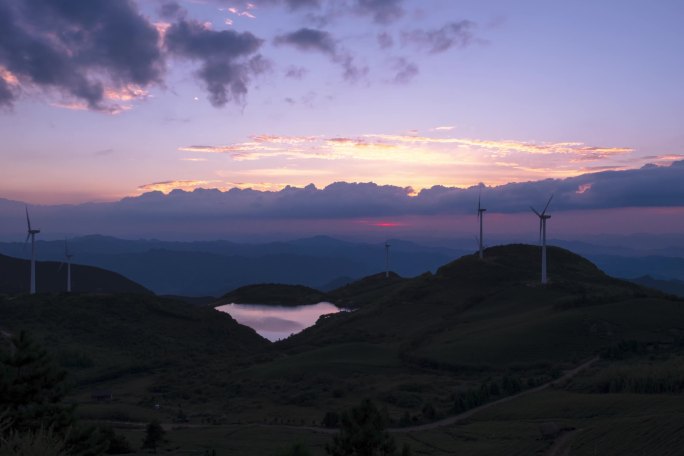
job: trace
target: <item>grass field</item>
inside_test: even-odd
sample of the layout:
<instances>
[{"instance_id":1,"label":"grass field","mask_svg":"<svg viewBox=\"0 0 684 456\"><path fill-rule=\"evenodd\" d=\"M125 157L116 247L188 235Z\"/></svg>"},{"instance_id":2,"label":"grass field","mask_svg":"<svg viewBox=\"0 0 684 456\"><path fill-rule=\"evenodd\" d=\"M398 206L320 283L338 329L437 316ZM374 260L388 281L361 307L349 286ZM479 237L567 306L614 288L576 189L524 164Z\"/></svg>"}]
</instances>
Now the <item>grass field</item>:
<instances>
[{"instance_id":1,"label":"grass field","mask_svg":"<svg viewBox=\"0 0 684 456\"><path fill-rule=\"evenodd\" d=\"M210 447L225 455L274 455L299 440L311 448L313 454L320 454L332 435L319 427L325 413L341 413L369 397L386 411L399 441L409 443L418 455L544 455L552 451L578 455L671 454L684 437L677 423L684 422L684 381L681 377L684 304L681 300L607 277L584 259L561 249L552 249L551 284L542 288L537 283L538 249L526 245L488 249L485 262L467 256L443 267L436 273L409 279L372 277L336 291L358 310L333 315L288 340L272 344L214 309L151 296L121 295L52 295L0 297L1 329L10 333L28 327L68 372L73 388L69 400L79 405L79 417L96 422L115 422L136 446L142 438L142 425L154 419L166 424L168 441L165 454L201 454ZM400 427L430 422L541 384L599 353L606 358L568 384L497 405L457 424L418 432L400 432ZM551 422L569 430L557 441L542 439L539 426ZM106 403L91 399L93 391L112 391L113 399ZM658 394L643 394L656 386Z\"/></svg>"}]
</instances>

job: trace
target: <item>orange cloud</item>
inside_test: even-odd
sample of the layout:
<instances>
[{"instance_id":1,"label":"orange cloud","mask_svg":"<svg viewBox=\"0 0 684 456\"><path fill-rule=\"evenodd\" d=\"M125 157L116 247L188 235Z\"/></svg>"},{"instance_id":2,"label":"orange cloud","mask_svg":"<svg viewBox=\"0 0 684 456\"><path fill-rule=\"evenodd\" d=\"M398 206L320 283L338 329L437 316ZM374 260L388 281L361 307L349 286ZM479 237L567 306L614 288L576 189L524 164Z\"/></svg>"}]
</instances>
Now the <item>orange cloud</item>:
<instances>
[{"instance_id":1,"label":"orange cloud","mask_svg":"<svg viewBox=\"0 0 684 456\"><path fill-rule=\"evenodd\" d=\"M192 190L210 185L214 188L214 184L218 183L221 181L201 180L173 180L169 181L165 181L146 184L138 187L138 190L142 192L156 191L160 191L164 193L168 193L173 190L177 189L188 190Z\"/></svg>"},{"instance_id":2,"label":"orange cloud","mask_svg":"<svg viewBox=\"0 0 684 456\"><path fill-rule=\"evenodd\" d=\"M15 86L19 85L19 82L17 78L13 73L2 66L0 66L0 79L4 80L5 83L9 85Z\"/></svg>"},{"instance_id":3,"label":"orange cloud","mask_svg":"<svg viewBox=\"0 0 684 456\"><path fill-rule=\"evenodd\" d=\"M305 185L309 183L324 186L337 180L358 181L372 180L377 183L426 188L436 184L461 187L476 185L482 182L493 185L530 180L571 177L586 172L591 163L594 171L601 169L627 169L620 161L629 160L632 148L589 145L578 141L554 142L479 139L410 134L368 134L356 136L306 136L262 134L249 137L248 141L225 145L197 145L178 148L184 152L226 154L234 161L241 162L239 171L231 170L231 176L239 175L250 176L250 181L259 180L285 182L294 185Z\"/></svg>"}]
</instances>

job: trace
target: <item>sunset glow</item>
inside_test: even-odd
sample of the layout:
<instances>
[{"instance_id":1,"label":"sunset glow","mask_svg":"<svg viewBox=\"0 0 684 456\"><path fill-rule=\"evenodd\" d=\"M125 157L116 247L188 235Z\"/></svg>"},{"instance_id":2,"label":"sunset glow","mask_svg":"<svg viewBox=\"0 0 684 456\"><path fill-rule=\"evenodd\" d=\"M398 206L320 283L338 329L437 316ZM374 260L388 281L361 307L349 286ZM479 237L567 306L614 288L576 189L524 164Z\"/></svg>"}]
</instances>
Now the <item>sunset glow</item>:
<instances>
[{"instance_id":1,"label":"sunset glow","mask_svg":"<svg viewBox=\"0 0 684 456\"><path fill-rule=\"evenodd\" d=\"M104 27L108 15L96 16L100 28L74 22L71 27L91 33L90 42L66 42L53 29L37 30L24 10L15 12L18 29L28 37L35 33L60 58L66 73L59 77L28 72L9 48L0 61L0 101L3 107L0 197L35 204L75 204L93 201L113 201L150 192L192 191L197 189L242 190L276 193L313 184L319 190L339 182L368 183L405 189L410 197L435 186L464 189L482 184L493 189L516 183L571 179L593 173L634 171L648 165L667 166L684 159L684 143L678 119L684 118L683 66L670 56L684 54L682 42L663 35L668 30L679 30L675 5L659 8L574 5L540 12L533 2L454 3L441 0L380 2L346 10L326 2L254 2L183 1L166 5L146 0L133 0L122 7L137 32L135 44ZM588 200L603 190L589 178L577 183L571 192ZM109 41L128 46L125 60L93 48ZM599 69L607 54L611 56L610 75ZM584 23L581 33L571 24ZM642 29L639 39L629 30Z\"/></svg>"}]
</instances>

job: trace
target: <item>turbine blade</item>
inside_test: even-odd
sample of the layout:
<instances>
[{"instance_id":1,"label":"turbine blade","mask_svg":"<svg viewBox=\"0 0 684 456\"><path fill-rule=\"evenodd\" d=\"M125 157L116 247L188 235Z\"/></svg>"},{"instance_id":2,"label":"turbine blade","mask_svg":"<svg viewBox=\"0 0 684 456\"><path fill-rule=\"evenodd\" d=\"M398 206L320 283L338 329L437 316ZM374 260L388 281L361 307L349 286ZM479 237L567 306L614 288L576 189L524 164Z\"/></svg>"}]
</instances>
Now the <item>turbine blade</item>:
<instances>
[{"instance_id":1,"label":"turbine blade","mask_svg":"<svg viewBox=\"0 0 684 456\"><path fill-rule=\"evenodd\" d=\"M28 229L29 233L31 230L31 224L29 215L27 205L25 208L27 221Z\"/></svg>"},{"instance_id":2,"label":"turbine blade","mask_svg":"<svg viewBox=\"0 0 684 456\"><path fill-rule=\"evenodd\" d=\"M530 209L539 217L543 216L536 210L531 206L530 205Z\"/></svg>"},{"instance_id":3,"label":"turbine blade","mask_svg":"<svg viewBox=\"0 0 684 456\"><path fill-rule=\"evenodd\" d=\"M549 199L542 213L543 216L546 212L552 200L554 195L552 194Z\"/></svg>"}]
</instances>

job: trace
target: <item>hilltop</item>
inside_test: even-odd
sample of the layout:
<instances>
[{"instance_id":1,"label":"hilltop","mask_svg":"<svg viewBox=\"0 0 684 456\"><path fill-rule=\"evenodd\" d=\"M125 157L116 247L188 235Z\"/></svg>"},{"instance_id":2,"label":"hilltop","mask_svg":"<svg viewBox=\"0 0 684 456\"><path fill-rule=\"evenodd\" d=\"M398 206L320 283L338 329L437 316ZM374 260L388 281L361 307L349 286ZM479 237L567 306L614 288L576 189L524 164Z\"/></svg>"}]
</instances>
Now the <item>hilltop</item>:
<instances>
[{"instance_id":1,"label":"hilltop","mask_svg":"<svg viewBox=\"0 0 684 456\"><path fill-rule=\"evenodd\" d=\"M120 274L97 267L71 264L72 278L72 291L76 293L128 293L151 294L151 291ZM0 293L12 294L28 292L30 276L30 261L6 256L0 254ZM66 263L52 261L36 261L36 288L39 293L61 292L66 291L67 273Z\"/></svg>"},{"instance_id":2,"label":"hilltop","mask_svg":"<svg viewBox=\"0 0 684 456\"><path fill-rule=\"evenodd\" d=\"M220 300L221 302L230 303L275 305L282 306L293 306L315 304L328 299L325 293L312 288L300 285L270 284L261 284L257 285L251 285L238 288L224 295Z\"/></svg>"},{"instance_id":3,"label":"hilltop","mask_svg":"<svg viewBox=\"0 0 684 456\"><path fill-rule=\"evenodd\" d=\"M668 344L678 343L678 328L684 324L684 307L682 303L658 292L607 276L589 261L564 249L552 247L548 250L550 283L546 286L539 285L540 249L526 244L487 248L484 261L471 254L443 266L434 274L427 274L411 279L390 278L373 300L366 300L356 311L326 316L313 327L275 344L289 355L288 361L277 360L259 368L265 379L296 377L296 371L316 371L317 375L344 378L363 394L376 397L402 397L401 384L410 383L420 390L434 391L435 396L426 401L437 407L447 407L433 385L441 383L456 388L478 378L496 378L514 373L525 382L574 365L626 340ZM348 285L352 289L364 289L366 285L381 282L378 276ZM306 390L307 381L299 380L296 387ZM389 375L402 381L387 383L384 379Z\"/></svg>"}]
</instances>

